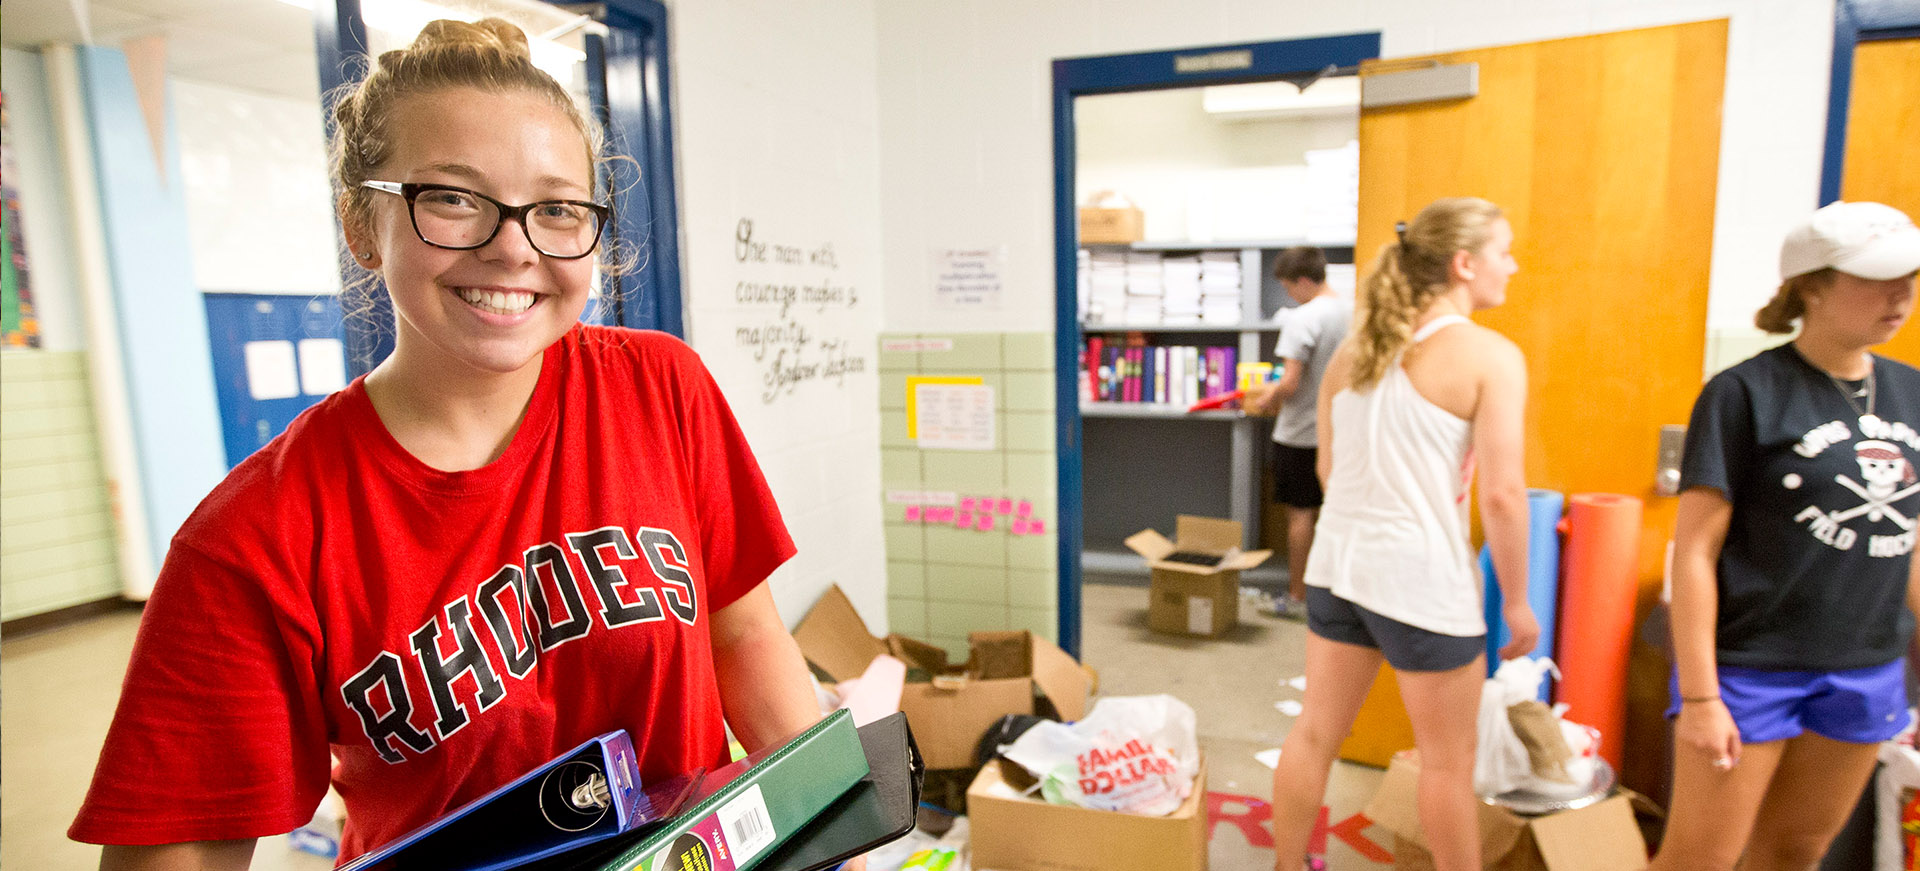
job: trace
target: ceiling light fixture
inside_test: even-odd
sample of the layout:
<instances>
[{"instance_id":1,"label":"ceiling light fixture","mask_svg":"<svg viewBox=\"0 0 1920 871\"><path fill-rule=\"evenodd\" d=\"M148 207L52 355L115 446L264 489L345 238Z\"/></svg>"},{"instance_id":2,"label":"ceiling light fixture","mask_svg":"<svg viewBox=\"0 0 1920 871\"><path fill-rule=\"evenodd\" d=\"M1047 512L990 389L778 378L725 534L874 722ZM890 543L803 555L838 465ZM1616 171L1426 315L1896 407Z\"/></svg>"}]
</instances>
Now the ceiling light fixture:
<instances>
[{"instance_id":1,"label":"ceiling light fixture","mask_svg":"<svg viewBox=\"0 0 1920 871\"><path fill-rule=\"evenodd\" d=\"M459 11L423 0L364 0L360 9L367 27L381 31L402 42L411 40L429 22L442 19L473 21L483 16L468 12ZM574 66L586 59L584 53L543 36L528 36L532 63L555 78L562 86L571 87L574 83ZM311 11L318 2L332 2L332 0L278 0L282 3ZM588 26L577 20L549 32L557 36Z\"/></svg>"}]
</instances>

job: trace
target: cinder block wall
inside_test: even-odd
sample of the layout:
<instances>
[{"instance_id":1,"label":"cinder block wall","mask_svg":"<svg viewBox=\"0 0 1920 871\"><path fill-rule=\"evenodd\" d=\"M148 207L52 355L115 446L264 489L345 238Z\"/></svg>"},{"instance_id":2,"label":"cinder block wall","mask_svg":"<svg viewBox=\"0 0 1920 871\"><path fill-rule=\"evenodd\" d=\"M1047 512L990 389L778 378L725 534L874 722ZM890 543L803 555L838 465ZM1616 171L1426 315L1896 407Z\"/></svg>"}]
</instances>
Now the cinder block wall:
<instances>
[{"instance_id":1,"label":"cinder block wall","mask_svg":"<svg viewBox=\"0 0 1920 871\"><path fill-rule=\"evenodd\" d=\"M89 398L88 376L84 352L11 351L0 353L0 619L8 620L119 595L120 587L109 500Z\"/></svg>"},{"instance_id":2,"label":"cinder block wall","mask_svg":"<svg viewBox=\"0 0 1920 871\"><path fill-rule=\"evenodd\" d=\"M1053 337L1048 332L968 334L886 334L881 336L882 502L886 535L889 619L891 630L939 644L958 657L966 655L968 631L1027 629L1050 639L1057 639L1057 487L1054 444ZM977 377L994 391L995 440L993 449L982 451L925 449L908 435L907 385L911 376ZM913 510L983 498L995 501L993 530L959 529L952 521L909 520ZM1015 515L998 514L997 501L1032 504L1032 516L1046 525L1040 534L1015 534L1010 530ZM911 341L921 350L890 351L886 348Z\"/></svg>"}]
</instances>

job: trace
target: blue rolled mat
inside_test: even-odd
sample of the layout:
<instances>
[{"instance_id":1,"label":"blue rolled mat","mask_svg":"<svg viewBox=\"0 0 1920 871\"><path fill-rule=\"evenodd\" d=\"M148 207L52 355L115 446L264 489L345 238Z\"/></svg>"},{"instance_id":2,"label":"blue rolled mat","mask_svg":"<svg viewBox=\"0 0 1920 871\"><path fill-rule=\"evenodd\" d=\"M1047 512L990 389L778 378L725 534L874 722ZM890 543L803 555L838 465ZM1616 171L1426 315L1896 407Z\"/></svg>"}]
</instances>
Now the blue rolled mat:
<instances>
[{"instance_id":1,"label":"blue rolled mat","mask_svg":"<svg viewBox=\"0 0 1920 871\"><path fill-rule=\"evenodd\" d=\"M1558 527L1564 511L1565 497L1561 492L1542 489L1529 489L1529 523L1528 599L1540 626L1539 640L1530 655L1551 656L1554 649L1559 577L1561 540ZM1486 587L1484 599L1487 627L1487 668L1490 676L1499 665L1498 652L1510 637L1502 615L1503 599L1492 562L1490 549L1483 546L1480 556ZM1548 681L1543 681L1539 696L1542 701L1550 700Z\"/></svg>"}]
</instances>

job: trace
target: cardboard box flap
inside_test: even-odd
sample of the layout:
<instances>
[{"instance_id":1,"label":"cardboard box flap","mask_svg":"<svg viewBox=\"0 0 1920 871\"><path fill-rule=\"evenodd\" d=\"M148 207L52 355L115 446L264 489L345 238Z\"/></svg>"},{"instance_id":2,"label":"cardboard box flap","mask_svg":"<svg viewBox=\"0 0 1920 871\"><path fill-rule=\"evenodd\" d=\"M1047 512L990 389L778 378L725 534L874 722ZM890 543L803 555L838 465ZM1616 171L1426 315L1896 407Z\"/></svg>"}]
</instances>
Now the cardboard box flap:
<instances>
[{"instance_id":1,"label":"cardboard box flap","mask_svg":"<svg viewBox=\"0 0 1920 871\"><path fill-rule=\"evenodd\" d=\"M1091 675L1067 653L1044 637L1032 635L1032 672L1034 681L1065 722L1077 721L1085 716L1088 698L1091 692Z\"/></svg>"},{"instance_id":2,"label":"cardboard box flap","mask_svg":"<svg viewBox=\"0 0 1920 871\"><path fill-rule=\"evenodd\" d=\"M1612 871L1644 868L1648 862L1645 844L1635 819L1630 799L1623 795L1617 795L1591 807L1534 818L1531 822L1534 840L1548 871Z\"/></svg>"},{"instance_id":3,"label":"cardboard box flap","mask_svg":"<svg viewBox=\"0 0 1920 871\"><path fill-rule=\"evenodd\" d=\"M1419 769L1417 759L1410 751L1394 756L1376 792L1363 811L1369 819L1424 850L1427 846L1417 811L1417 786ZM1503 809L1482 803L1477 808L1483 855L1491 868L1493 859L1504 856L1513 849L1526 831L1528 822Z\"/></svg>"},{"instance_id":4,"label":"cardboard box flap","mask_svg":"<svg viewBox=\"0 0 1920 871\"><path fill-rule=\"evenodd\" d=\"M945 673L948 669L947 652L943 647L905 637L897 634L887 636L886 643L887 651L930 676Z\"/></svg>"},{"instance_id":5,"label":"cardboard box flap","mask_svg":"<svg viewBox=\"0 0 1920 871\"><path fill-rule=\"evenodd\" d=\"M988 680L1029 677L1033 672L1032 633L1022 631L986 631L970 632L968 636L970 651L968 670L975 677Z\"/></svg>"},{"instance_id":6,"label":"cardboard box flap","mask_svg":"<svg viewBox=\"0 0 1920 871\"><path fill-rule=\"evenodd\" d=\"M1149 529L1136 533L1123 541L1127 547L1150 561L1157 561L1176 551L1175 544L1156 531Z\"/></svg>"},{"instance_id":7,"label":"cardboard box flap","mask_svg":"<svg viewBox=\"0 0 1920 871\"><path fill-rule=\"evenodd\" d=\"M1273 550L1258 550L1239 553L1230 558L1223 561L1218 568L1222 570L1243 570L1253 568L1263 563L1272 556Z\"/></svg>"},{"instance_id":8,"label":"cardboard box flap","mask_svg":"<svg viewBox=\"0 0 1920 871\"><path fill-rule=\"evenodd\" d=\"M1239 522L1223 519L1189 515L1178 515L1176 522L1176 532L1174 540L1180 549L1221 553L1241 545L1243 528Z\"/></svg>"},{"instance_id":9,"label":"cardboard box flap","mask_svg":"<svg viewBox=\"0 0 1920 871\"><path fill-rule=\"evenodd\" d=\"M832 585L820 598L795 630L793 635L804 657L836 682L860 677L875 657L888 652L886 645L873 636L845 594L837 585Z\"/></svg>"}]
</instances>

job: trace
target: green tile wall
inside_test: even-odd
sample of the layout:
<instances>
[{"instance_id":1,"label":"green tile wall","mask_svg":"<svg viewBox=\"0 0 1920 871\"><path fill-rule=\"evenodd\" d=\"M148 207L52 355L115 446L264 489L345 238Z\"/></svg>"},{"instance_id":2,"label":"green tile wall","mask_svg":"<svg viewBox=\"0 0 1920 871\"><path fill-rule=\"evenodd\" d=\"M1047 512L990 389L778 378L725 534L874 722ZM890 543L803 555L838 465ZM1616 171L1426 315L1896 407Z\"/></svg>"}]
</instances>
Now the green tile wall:
<instances>
[{"instance_id":1,"label":"green tile wall","mask_svg":"<svg viewBox=\"0 0 1920 871\"><path fill-rule=\"evenodd\" d=\"M1054 440L1053 335L1039 332L998 334L883 334L879 356L881 392L883 499L889 578L889 618L892 630L940 644L956 657L965 656L967 632L1026 628L1057 639L1057 517ZM970 376L995 389L995 448L989 451L924 450L907 437L906 384L909 376ZM930 492L966 497L1032 501L1033 517L1047 523L1044 535L1012 535L1007 528L1012 516L995 514L995 530L985 531L908 520L907 509L917 495Z\"/></svg>"},{"instance_id":2,"label":"green tile wall","mask_svg":"<svg viewBox=\"0 0 1920 871\"><path fill-rule=\"evenodd\" d=\"M109 499L91 410L85 358L82 352L0 351L0 619L12 619L117 596L120 591Z\"/></svg>"}]
</instances>

